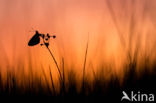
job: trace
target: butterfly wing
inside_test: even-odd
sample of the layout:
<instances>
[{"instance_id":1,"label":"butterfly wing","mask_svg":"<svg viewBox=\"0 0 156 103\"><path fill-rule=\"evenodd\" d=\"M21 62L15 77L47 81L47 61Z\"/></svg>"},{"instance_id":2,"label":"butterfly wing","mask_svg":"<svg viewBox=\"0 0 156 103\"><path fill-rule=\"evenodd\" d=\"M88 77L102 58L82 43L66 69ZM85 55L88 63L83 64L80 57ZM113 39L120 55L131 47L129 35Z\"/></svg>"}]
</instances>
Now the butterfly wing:
<instances>
[{"instance_id":1,"label":"butterfly wing","mask_svg":"<svg viewBox=\"0 0 156 103\"><path fill-rule=\"evenodd\" d=\"M33 46L39 44L40 43L40 39L39 34L35 34L30 40L28 44L29 46Z\"/></svg>"}]
</instances>

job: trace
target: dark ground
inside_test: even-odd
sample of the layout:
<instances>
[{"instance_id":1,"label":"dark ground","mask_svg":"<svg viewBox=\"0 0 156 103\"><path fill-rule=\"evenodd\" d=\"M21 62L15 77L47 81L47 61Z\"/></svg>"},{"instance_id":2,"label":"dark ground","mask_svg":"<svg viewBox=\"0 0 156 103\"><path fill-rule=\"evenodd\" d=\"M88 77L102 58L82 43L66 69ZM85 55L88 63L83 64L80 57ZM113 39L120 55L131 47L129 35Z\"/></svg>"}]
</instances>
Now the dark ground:
<instances>
[{"instance_id":1,"label":"dark ground","mask_svg":"<svg viewBox=\"0 0 156 103\"><path fill-rule=\"evenodd\" d=\"M24 94L20 88L19 90L17 86L16 88L15 78L12 78L12 80L14 84L10 91L9 91L8 87L4 90L0 89L0 99L1 99L0 103L3 103L10 102L14 101L22 103L24 102L28 103L33 102L35 103L40 102L45 103L49 102L54 103L65 103L63 102L80 103L84 102L91 103L128 103L128 101L121 101L121 97L123 96L122 91L124 91L128 94L130 94L131 91L133 91L137 93L139 91L142 93L151 93L156 94L156 73L155 71L151 73L146 70L148 69L145 69L140 77L137 77L137 76L134 69L130 69L125 75L124 82L122 86L119 85L119 82L117 78L116 77L112 77L112 79L108 82L106 83L102 78L100 79L95 79L95 81L93 84L93 90L90 90L89 84L85 83L84 90L83 87L79 93L76 91L76 87L74 81L74 79L72 79L68 90L60 92L57 96L52 95L52 94L47 91L45 92L42 87L40 89L38 93L34 92L33 89L28 88ZM68 76L71 78L74 78L72 77ZM87 93L85 92L88 91Z\"/></svg>"}]
</instances>

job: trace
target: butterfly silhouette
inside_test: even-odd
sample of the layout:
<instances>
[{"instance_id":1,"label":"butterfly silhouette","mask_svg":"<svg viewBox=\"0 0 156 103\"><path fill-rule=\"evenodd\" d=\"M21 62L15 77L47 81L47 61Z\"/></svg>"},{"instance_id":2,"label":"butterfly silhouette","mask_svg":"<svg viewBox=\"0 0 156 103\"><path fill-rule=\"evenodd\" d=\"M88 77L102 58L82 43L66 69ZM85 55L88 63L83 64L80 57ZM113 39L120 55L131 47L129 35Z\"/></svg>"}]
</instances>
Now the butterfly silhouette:
<instances>
[{"instance_id":1,"label":"butterfly silhouette","mask_svg":"<svg viewBox=\"0 0 156 103\"><path fill-rule=\"evenodd\" d=\"M43 43L45 44L41 44L41 46L44 45L49 46L49 40L51 37L55 39L57 37L55 35L51 36L49 34L45 35L46 34L40 34L36 29L36 32L33 37L32 37L28 43L28 46L34 46L40 43L40 38L44 39L43 40Z\"/></svg>"},{"instance_id":2,"label":"butterfly silhouette","mask_svg":"<svg viewBox=\"0 0 156 103\"><path fill-rule=\"evenodd\" d=\"M41 33L40 35L38 31L36 31L35 35L32 37L28 43L29 46L33 46L39 44L40 43L40 39Z\"/></svg>"}]
</instances>

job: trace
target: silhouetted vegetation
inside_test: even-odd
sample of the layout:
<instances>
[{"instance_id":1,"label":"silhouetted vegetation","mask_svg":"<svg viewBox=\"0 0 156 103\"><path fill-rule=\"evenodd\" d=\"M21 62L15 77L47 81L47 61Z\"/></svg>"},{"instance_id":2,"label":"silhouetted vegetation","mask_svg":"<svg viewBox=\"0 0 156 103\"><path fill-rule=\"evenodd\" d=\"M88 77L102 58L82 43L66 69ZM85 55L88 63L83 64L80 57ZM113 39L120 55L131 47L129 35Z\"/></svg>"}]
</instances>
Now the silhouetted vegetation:
<instances>
[{"instance_id":1,"label":"silhouetted vegetation","mask_svg":"<svg viewBox=\"0 0 156 103\"><path fill-rule=\"evenodd\" d=\"M64 58L62 58L62 64L61 69L54 56L49 48L49 41L50 37L55 38L57 37L48 35L50 34L44 35L46 34L39 34L37 30L35 34L27 45L32 46L39 44L42 37L44 43L40 46L46 46L54 62L59 74L59 83L56 85L54 82L52 71L51 67L47 68L48 71L49 69L50 84L42 65L42 73L41 77L33 76L31 57L29 53L29 78L24 75L24 71L22 71L20 79L22 80L21 85L17 82L19 78L17 78L14 72L7 71L6 82L7 83L3 83L2 74L1 72L2 70L0 66L0 98L7 97L6 101L7 100L12 101L9 97L17 100L22 97L23 101L27 100L31 103L33 99L36 102L42 100L45 102L74 102L72 103L79 102L77 103L86 102L90 102L103 103L107 102L109 103L113 103L121 102L122 91L128 91L126 92L135 91L137 92L140 91L147 93L156 93L156 83L154 83L156 80L156 60L150 61L151 54L154 54L155 47L151 50L147 49L148 45L145 42L145 50L142 56L141 61L142 62L138 67L138 57L140 52L143 52L140 50L141 46L141 39L140 35L142 32L141 30L135 31L138 22L134 12L136 8L133 4L134 4L134 0L132 0L131 5L131 9L129 21L128 32L125 34L124 30L122 31L118 23L121 21L117 19L112 4L113 0L106 0L107 5L113 22L117 31L122 50L123 50L126 56L126 62L123 69L123 78L121 79L115 74L111 75L109 80L106 80L104 69L108 69L112 70L112 67L108 68L105 67L104 64L101 64L101 67L95 69L101 70L95 73L93 69L93 75L94 77L91 83L85 74L86 67L88 48L89 48L88 40L87 43L86 48L84 52L84 62L83 67L82 80L77 81L76 74L72 67L69 71L69 69L64 68ZM23 70L23 65L19 63L18 69ZM8 66L8 70L14 69L12 67ZM78 88L78 83L81 84ZM142 12L145 13L145 10ZM7 63L7 57L6 60Z\"/></svg>"},{"instance_id":2,"label":"silhouetted vegetation","mask_svg":"<svg viewBox=\"0 0 156 103\"><path fill-rule=\"evenodd\" d=\"M54 102L65 102L69 101L74 102L86 102L84 101L92 102L96 102L101 100L104 102L109 101L109 102L113 101L120 102L121 97L122 95L122 91L143 91L148 93L150 92L155 93L156 89L156 84L154 83L156 79L156 75L155 68L156 66L153 66L153 71L151 74L148 69L147 71L148 68L142 70L141 76L139 78L136 71L136 69L133 65L133 68L132 68L127 71L126 71L122 85L121 85L119 80L116 76L112 76L110 81L105 81L105 76L103 75L96 75L96 79L95 77L92 83L91 83L87 81L87 78L85 78L84 85L80 90L77 90L76 76L75 75L74 71L68 71L65 81L64 82L64 86L61 84L60 88L65 88L64 90L60 89L60 92L56 93L55 89L51 91L49 83L45 84L48 85L46 87L41 84L41 80L37 79L34 79L29 86L25 87L26 88L21 87L16 84L16 78L13 74L8 72L7 77L7 83L4 87L2 84L1 75L0 73L0 97L8 97L12 98L13 97L17 99L17 98L21 97L21 98L29 100L29 99L38 100L42 99L42 100ZM32 80L32 78L30 78L31 80L27 80L27 81L31 81ZM100 68L102 69L100 70L104 69L106 68ZM53 89L56 87L52 87ZM25 78L20 78L23 79Z\"/></svg>"}]
</instances>

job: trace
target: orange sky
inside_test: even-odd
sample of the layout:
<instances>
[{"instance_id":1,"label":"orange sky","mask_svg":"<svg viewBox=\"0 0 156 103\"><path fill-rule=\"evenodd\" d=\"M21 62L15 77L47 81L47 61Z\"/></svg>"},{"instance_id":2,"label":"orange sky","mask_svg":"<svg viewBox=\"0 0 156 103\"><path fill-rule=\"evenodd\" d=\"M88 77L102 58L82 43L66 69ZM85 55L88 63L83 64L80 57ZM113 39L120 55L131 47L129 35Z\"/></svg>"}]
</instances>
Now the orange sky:
<instances>
[{"instance_id":1,"label":"orange sky","mask_svg":"<svg viewBox=\"0 0 156 103\"><path fill-rule=\"evenodd\" d=\"M33 29L38 30L42 33L47 33L54 34L58 37L54 40L51 40L50 47L60 65L62 56L65 60L65 66L69 68L73 66L76 71L81 74L83 66L85 50L87 40L87 36L89 32L89 49L87 63L87 68L92 64L95 69L102 64L107 64L113 66L115 72L119 71L125 59L125 50L130 47L128 43L129 38L128 34L135 35L132 38L132 52L136 43L140 37L140 46L141 44L140 50L142 54L146 50L145 45L146 42L149 52L155 44L156 11L156 0L0 0L0 34L1 38L0 43L1 48L0 50L1 56L0 60L2 69L0 71L5 71L7 65L18 67L19 63L24 65L25 68L27 68L30 61L34 68L33 68L35 72L41 71L37 69L42 65L47 68L49 65L54 66L52 62L53 62L46 48L42 47L38 45L34 47L28 47L27 44L30 38L33 36L34 32L28 32ZM121 41L119 34L124 34ZM122 42L125 42L124 45L124 48Z\"/></svg>"}]
</instances>

